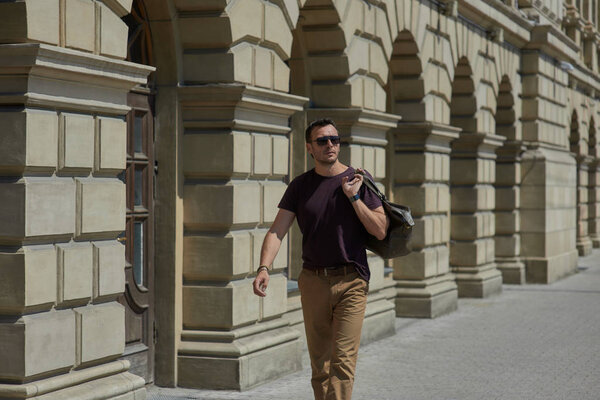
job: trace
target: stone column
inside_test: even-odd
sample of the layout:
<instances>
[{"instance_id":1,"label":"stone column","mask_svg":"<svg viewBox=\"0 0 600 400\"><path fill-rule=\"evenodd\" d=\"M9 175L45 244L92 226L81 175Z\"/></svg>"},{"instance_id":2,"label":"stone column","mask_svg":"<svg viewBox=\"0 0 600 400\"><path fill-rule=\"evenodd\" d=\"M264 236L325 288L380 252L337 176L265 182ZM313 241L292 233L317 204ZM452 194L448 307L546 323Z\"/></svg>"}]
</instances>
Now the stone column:
<instances>
[{"instance_id":1,"label":"stone column","mask_svg":"<svg viewBox=\"0 0 600 400\"><path fill-rule=\"evenodd\" d=\"M590 164L588 182L588 194L589 192L588 201L588 225L590 238L592 242L593 247L596 248L600 247L600 164L598 159L594 157L594 161Z\"/></svg>"},{"instance_id":2,"label":"stone column","mask_svg":"<svg viewBox=\"0 0 600 400\"><path fill-rule=\"evenodd\" d=\"M455 275L460 297L485 297L502 291L502 276L495 263L495 214L495 150L502 145L504 138L497 135L478 133L466 133L452 143L452 155L450 169L451 193L451 227L450 264Z\"/></svg>"},{"instance_id":3,"label":"stone column","mask_svg":"<svg viewBox=\"0 0 600 400\"><path fill-rule=\"evenodd\" d=\"M521 142L507 142L497 151L495 193L496 204L495 213L495 260L497 267L501 272L504 283L517 284L525 284L525 264L520 260L521 251L520 228L520 210L521 154L524 149Z\"/></svg>"},{"instance_id":4,"label":"stone column","mask_svg":"<svg viewBox=\"0 0 600 400\"><path fill-rule=\"evenodd\" d=\"M402 123L390 133L392 139L390 178L394 202L410 206L415 223L413 242L413 252L404 257L393 260L394 276L396 283L396 316L403 317L433 318L457 309L458 293L454 275L450 272L449 265L450 195L449 188L450 166L450 143L458 137L460 129L449 126L428 122L423 123Z\"/></svg>"},{"instance_id":5,"label":"stone column","mask_svg":"<svg viewBox=\"0 0 600 400\"><path fill-rule=\"evenodd\" d=\"M588 192L589 178L589 168L592 161L592 158L588 156L576 156L577 164L577 234L576 245L579 256L586 256L590 254L592 249L592 241L589 235L588 221L589 217L589 208L588 204L589 200Z\"/></svg>"},{"instance_id":6,"label":"stone column","mask_svg":"<svg viewBox=\"0 0 600 400\"><path fill-rule=\"evenodd\" d=\"M355 109L308 109L306 118L309 122L319 118L329 117L335 121L342 141L339 159L343 163L356 168L360 167L368 170L377 182L381 183L386 176L386 152L385 147L387 143L386 134L388 130L396 126L400 117L384 113L357 108ZM385 264L383 259L373 254L368 251L368 261L371 272L371 279L369 283L369 292L361 343L365 344L395 333L395 317L392 303L388 300L385 292L384 271Z\"/></svg>"},{"instance_id":7,"label":"stone column","mask_svg":"<svg viewBox=\"0 0 600 400\"><path fill-rule=\"evenodd\" d=\"M282 272L287 268L288 240L284 241L274 262L267 297L260 298L253 294L252 284L259 261L261 247L264 237L278 210L277 205L286 188L284 179L288 174L289 134L289 117L299 110L308 99L240 84L215 84L210 85L182 87L179 94L184 131L182 152L184 224L183 257L183 328L178 360L178 384L187 387L244 390L301 368L301 350L298 332L289 327L289 322L281 317L287 310L287 281Z\"/></svg>"},{"instance_id":8,"label":"stone column","mask_svg":"<svg viewBox=\"0 0 600 400\"><path fill-rule=\"evenodd\" d=\"M0 398L74 399L88 397L91 392L96 399L145 398L144 380L127 372L130 362L118 360L125 346L125 309L115 300L124 290L125 250L116 238L125 228L125 184L116 177L126 166L126 133L127 93L134 85L144 83L151 68L120 61L121 47L115 45L113 34L120 40L121 20L103 5L97 5L107 29L113 29L94 40L94 18L91 28L79 25L67 34L66 41L76 47L91 45L95 55L58 46L58 2L0 3L0 38L18 31L6 31L6 16L24 24L56 45L29 43L0 45L0 176L0 319ZM94 2L74 11L94 14ZM77 29L91 29L92 40L77 34Z\"/></svg>"}]
</instances>

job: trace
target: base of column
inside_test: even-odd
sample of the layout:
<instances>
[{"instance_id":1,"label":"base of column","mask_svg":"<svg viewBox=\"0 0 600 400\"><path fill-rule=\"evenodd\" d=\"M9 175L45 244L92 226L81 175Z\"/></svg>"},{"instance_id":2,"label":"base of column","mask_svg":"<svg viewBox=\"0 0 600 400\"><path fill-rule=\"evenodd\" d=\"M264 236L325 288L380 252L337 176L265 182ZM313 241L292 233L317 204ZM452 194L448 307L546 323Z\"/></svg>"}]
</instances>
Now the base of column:
<instances>
[{"instance_id":1,"label":"base of column","mask_svg":"<svg viewBox=\"0 0 600 400\"><path fill-rule=\"evenodd\" d=\"M523 284L526 282L525 275L525 264L517 258L496 258L496 262L497 268L502 273L502 279L503 283L508 284Z\"/></svg>"},{"instance_id":2,"label":"base of column","mask_svg":"<svg viewBox=\"0 0 600 400\"><path fill-rule=\"evenodd\" d=\"M458 305L458 292L454 274L447 274L442 276L417 281L405 280L399 280L396 284L396 290L397 296L395 300L396 310L396 316L400 317L419 318L435 318L448 313L455 311Z\"/></svg>"},{"instance_id":3,"label":"base of column","mask_svg":"<svg viewBox=\"0 0 600 400\"><path fill-rule=\"evenodd\" d=\"M526 264L526 281L529 283L551 283L575 272L577 265L578 255L578 251L574 249L575 250L552 257L544 258L528 258L524 260Z\"/></svg>"},{"instance_id":4,"label":"base of column","mask_svg":"<svg viewBox=\"0 0 600 400\"><path fill-rule=\"evenodd\" d=\"M593 248L600 248L600 236L592 236L590 237L591 239Z\"/></svg>"},{"instance_id":5,"label":"base of column","mask_svg":"<svg viewBox=\"0 0 600 400\"><path fill-rule=\"evenodd\" d=\"M578 238L577 241L576 245L579 256L585 256L590 255L593 247L593 243L589 236L585 236L587 237Z\"/></svg>"},{"instance_id":6,"label":"base of column","mask_svg":"<svg viewBox=\"0 0 600 400\"><path fill-rule=\"evenodd\" d=\"M301 342L297 331L289 327L288 321L281 319L261 323L229 331L183 331L178 358L178 386L199 389L223 389L246 390L301 369Z\"/></svg>"},{"instance_id":7,"label":"base of column","mask_svg":"<svg viewBox=\"0 0 600 400\"><path fill-rule=\"evenodd\" d=\"M125 359L106 364L81 370L74 371L67 374L57 376L24 384L0 384L0 398L15 399L56 400L142 400L146 399L145 379L127 372L130 365Z\"/></svg>"},{"instance_id":8,"label":"base of column","mask_svg":"<svg viewBox=\"0 0 600 400\"><path fill-rule=\"evenodd\" d=\"M502 273L496 268L494 263L477 267L457 267L452 269L455 274L458 291L458 296L462 298L485 298L502 292Z\"/></svg>"}]
</instances>

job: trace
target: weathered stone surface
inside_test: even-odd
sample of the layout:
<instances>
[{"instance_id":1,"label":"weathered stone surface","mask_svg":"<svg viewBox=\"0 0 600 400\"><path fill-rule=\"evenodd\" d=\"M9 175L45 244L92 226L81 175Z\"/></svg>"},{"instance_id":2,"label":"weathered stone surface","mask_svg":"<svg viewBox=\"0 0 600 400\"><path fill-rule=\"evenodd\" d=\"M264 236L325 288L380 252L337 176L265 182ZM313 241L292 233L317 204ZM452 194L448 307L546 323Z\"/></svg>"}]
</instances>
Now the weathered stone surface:
<instances>
[{"instance_id":1,"label":"weathered stone surface","mask_svg":"<svg viewBox=\"0 0 600 400\"><path fill-rule=\"evenodd\" d=\"M0 171L4 170L6 174L16 172L18 173L26 168L38 170L54 170L57 166L57 151L48 151L48 149L58 149L58 115L54 112L27 109L19 112L0 112L0 123L3 128L3 133L0 137Z\"/></svg>"},{"instance_id":2,"label":"weathered stone surface","mask_svg":"<svg viewBox=\"0 0 600 400\"><path fill-rule=\"evenodd\" d=\"M95 43L95 3L87 0L66 0L65 5L65 15L66 25L65 30L66 46L73 48L90 52L94 51Z\"/></svg>"},{"instance_id":3,"label":"weathered stone surface","mask_svg":"<svg viewBox=\"0 0 600 400\"><path fill-rule=\"evenodd\" d=\"M118 357L123 353L125 346L125 311L123 306L115 302L105 304L91 305L85 307L77 308L73 310L77 320L77 332L81 336L77 337L78 349L78 364L108 357Z\"/></svg>"},{"instance_id":4,"label":"weathered stone surface","mask_svg":"<svg viewBox=\"0 0 600 400\"><path fill-rule=\"evenodd\" d=\"M125 265L125 246L118 242L114 241L99 241L93 242L94 252L94 269L95 273L94 284L94 296L98 297L116 295L122 293L125 289L125 275L124 271Z\"/></svg>"},{"instance_id":5,"label":"weathered stone surface","mask_svg":"<svg viewBox=\"0 0 600 400\"><path fill-rule=\"evenodd\" d=\"M111 57L123 59L127 56L127 46L128 28L124 21L107 7L104 4L100 3L100 19L101 23L100 32L100 54Z\"/></svg>"},{"instance_id":6,"label":"weathered stone surface","mask_svg":"<svg viewBox=\"0 0 600 400\"><path fill-rule=\"evenodd\" d=\"M47 372L67 369L75 364L75 319L72 310L61 310L21 317L17 322L0 322L0 354L11 362L0 362L0 378L21 381L28 377Z\"/></svg>"},{"instance_id":7,"label":"weathered stone surface","mask_svg":"<svg viewBox=\"0 0 600 400\"><path fill-rule=\"evenodd\" d=\"M225 284L217 283L213 285L183 286L183 324L185 329L201 329L211 328L230 329L258 319L259 315L259 299L252 291L252 280L235 281Z\"/></svg>"},{"instance_id":8,"label":"weathered stone surface","mask_svg":"<svg viewBox=\"0 0 600 400\"><path fill-rule=\"evenodd\" d=\"M125 184L118 179L100 178L91 179L77 178L77 207L78 211L77 220L77 235L83 235L104 232L122 232L125 228Z\"/></svg>"},{"instance_id":9,"label":"weathered stone surface","mask_svg":"<svg viewBox=\"0 0 600 400\"><path fill-rule=\"evenodd\" d=\"M189 236L184 237L184 262L183 271L185 279L194 280L200 280L204 279L211 280L219 279L224 280L243 276L250 273L253 269L253 264L251 259L252 249L251 243L252 239L250 234L245 231L237 231L222 235L211 236L207 235Z\"/></svg>"},{"instance_id":10,"label":"weathered stone surface","mask_svg":"<svg viewBox=\"0 0 600 400\"><path fill-rule=\"evenodd\" d=\"M127 151L127 128L126 123L123 119L115 118L99 117L98 121L99 126L96 161L97 160L96 170L112 170L119 171L125 169L126 165Z\"/></svg>"},{"instance_id":11,"label":"weathered stone surface","mask_svg":"<svg viewBox=\"0 0 600 400\"><path fill-rule=\"evenodd\" d=\"M94 164L94 120L92 116L86 115L66 113L62 114L64 129L61 133L59 152L59 168L74 169L91 169Z\"/></svg>"},{"instance_id":12,"label":"weathered stone surface","mask_svg":"<svg viewBox=\"0 0 600 400\"><path fill-rule=\"evenodd\" d=\"M219 227L228 227L239 224L257 224L260 217L260 186L258 182L246 181L232 181L225 185L186 185L184 189L184 206L185 212L184 223L192 227L201 227L208 229Z\"/></svg>"},{"instance_id":13,"label":"weathered stone surface","mask_svg":"<svg viewBox=\"0 0 600 400\"><path fill-rule=\"evenodd\" d=\"M58 276L59 302L77 300L87 301L92 297L93 281L93 258L92 247L90 243L70 243L57 245L58 255Z\"/></svg>"},{"instance_id":14,"label":"weathered stone surface","mask_svg":"<svg viewBox=\"0 0 600 400\"><path fill-rule=\"evenodd\" d=\"M40 245L36 246L27 246L14 252L0 252L0 276L4 277L0 281L0 314L19 314L29 309L48 309L53 306L57 299L56 280L57 268L55 247L51 245Z\"/></svg>"}]
</instances>

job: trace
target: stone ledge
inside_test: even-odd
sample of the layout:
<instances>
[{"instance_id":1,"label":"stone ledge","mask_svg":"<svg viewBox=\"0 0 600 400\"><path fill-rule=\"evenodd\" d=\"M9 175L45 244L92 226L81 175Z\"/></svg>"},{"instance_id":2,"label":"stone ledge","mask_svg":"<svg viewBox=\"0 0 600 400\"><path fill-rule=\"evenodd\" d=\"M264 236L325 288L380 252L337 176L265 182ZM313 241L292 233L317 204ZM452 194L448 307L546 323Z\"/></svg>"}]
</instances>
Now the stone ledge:
<instances>
[{"instance_id":1,"label":"stone ledge","mask_svg":"<svg viewBox=\"0 0 600 400\"><path fill-rule=\"evenodd\" d=\"M87 382L117 374L127 371L130 366L129 361L121 360L99 366L77 371L73 371L67 374L45 379L30 383L14 385L10 384L0 384L0 398L9 398L26 399L35 396L40 396L49 393L58 391Z\"/></svg>"}]
</instances>

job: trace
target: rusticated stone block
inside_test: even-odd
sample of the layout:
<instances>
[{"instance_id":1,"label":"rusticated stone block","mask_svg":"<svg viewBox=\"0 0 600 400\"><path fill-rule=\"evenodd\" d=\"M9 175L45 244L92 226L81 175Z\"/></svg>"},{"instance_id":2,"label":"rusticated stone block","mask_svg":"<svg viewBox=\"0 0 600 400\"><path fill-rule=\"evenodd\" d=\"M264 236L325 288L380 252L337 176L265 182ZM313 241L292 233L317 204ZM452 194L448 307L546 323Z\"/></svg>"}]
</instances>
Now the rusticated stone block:
<instances>
[{"instance_id":1,"label":"rusticated stone block","mask_svg":"<svg viewBox=\"0 0 600 400\"><path fill-rule=\"evenodd\" d=\"M99 123L98 142L96 147L97 151L96 160L97 160L96 169L101 170L122 170L126 168L127 138L127 128L126 123L123 119L115 118L99 117Z\"/></svg>"},{"instance_id":2,"label":"rusticated stone block","mask_svg":"<svg viewBox=\"0 0 600 400\"><path fill-rule=\"evenodd\" d=\"M277 316L283 314L287 311L287 279L280 274L272 274L269 283L267 290L267 296L262 299L262 317L263 319Z\"/></svg>"},{"instance_id":3,"label":"rusticated stone block","mask_svg":"<svg viewBox=\"0 0 600 400\"><path fill-rule=\"evenodd\" d=\"M125 290L125 246L115 241L104 241L100 242L93 242L94 252L94 268L95 272L94 287L94 297L99 297L120 294Z\"/></svg>"},{"instance_id":4,"label":"rusticated stone block","mask_svg":"<svg viewBox=\"0 0 600 400\"><path fill-rule=\"evenodd\" d=\"M237 224L258 224L260 217L260 186L258 182L246 181L231 181L224 185L207 185L201 184L184 186L184 223L192 227L207 229L216 228L222 229Z\"/></svg>"},{"instance_id":5,"label":"rusticated stone block","mask_svg":"<svg viewBox=\"0 0 600 400\"><path fill-rule=\"evenodd\" d=\"M57 265L55 248L51 245L41 245L37 246L26 246L14 252L4 252L0 253L0 293L0 314L20 314L30 309L49 308L56 302L57 295L56 284Z\"/></svg>"},{"instance_id":6,"label":"rusticated stone block","mask_svg":"<svg viewBox=\"0 0 600 400\"><path fill-rule=\"evenodd\" d=\"M402 258L398 268L394 268L394 279L420 280L437 275L438 254L437 253L436 248L429 247L419 251L414 251Z\"/></svg>"},{"instance_id":7,"label":"rusticated stone block","mask_svg":"<svg viewBox=\"0 0 600 400\"><path fill-rule=\"evenodd\" d=\"M494 235L495 231L495 221L494 214L489 212L481 212L474 214L453 214L451 217L451 227L452 231L451 235L452 239L459 240L474 240L481 237L489 237Z\"/></svg>"},{"instance_id":8,"label":"rusticated stone block","mask_svg":"<svg viewBox=\"0 0 600 400\"><path fill-rule=\"evenodd\" d=\"M223 236L218 235L210 236L184 236L184 254L183 269L184 277L188 280L229 280L235 277L240 277L249 273L254 269L251 260L252 249L251 244L252 239L248 231L235 231Z\"/></svg>"},{"instance_id":9,"label":"rusticated stone block","mask_svg":"<svg viewBox=\"0 0 600 400\"><path fill-rule=\"evenodd\" d=\"M119 179L106 178L84 179L77 178L77 208L79 211L77 218L77 235L82 235L103 232L119 232L125 230L125 185Z\"/></svg>"},{"instance_id":10,"label":"rusticated stone block","mask_svg":"<svg viewBox=\"0 0 600 400\"><path fill-rule=\"evenodd\" d=\"M50 43L56 45L59 43L59 0L29 0L26 2L4 2L0 3L0 37L2 37L4 43L23 42L27 39L31 41L39 41L45 43Z\"/></svg>"},{"instance_id":11,"label":"rusticated stone block","mask_svg":"<svg viewBox=\"0 0 600 400\"><path fill-rule=\"evenodd\" d=\"M241 132L233 132L222 134L186 134L183 138L183 156L184 174L187 176L201 176L212 175L221 176L246 175L251 172L251 158L252 140L249 134ZM214 154L219 154L219 157L214 157Z\"/></svg>"},{"instance_id":12,"label":"rusticated stone block","mask_svg":"<svg viewBox=\"0 0 600 400\"><path fill-rule=\"evenodd\" d=\"M72 243L57 245L58 254L59 302L81 299L90 299L92 296L93 280L93 258L92 247L90 243Z\"/></svg>"},{"instance_id":13,"label":"rusticated stone block","mask_svg":"<svg viewBox=\"0 0 600 400\"><path fill-rule=\"evenodd\" d=\"M253 262L252 271L256 271L260 264L260 256L263 242L268 229L256 229L251 231L251 235L253 244L253 251L254 257ZM272 265L275 270L286 268L288 265L287 258L288 260L288 248L289 236L285 235L287 236L281 241L280 249L273 261Z\"/></svg>"},{"instance_id":14,"label":"rusticated stone block","mask_svg":"<svg viewBox=\"0 0 600 400\"><path fill-rule=\"evenodd\" d=\"M450 264L453 266L479 266L494 261L495 255L494 238L490 238L488 239L481 239L473 241L464 242L456 241L450 243Z\"/></svg>"},{"instance_id":15,"label":"rusticated stone block","mask_svg":"<svg viewBox=\"0 0 600 400\"><path fill-rule=\"evenodd\" d=\"M520 231L520 212L517 210L514 211L504 212L496 212L495 217L495 226L497 234L509 234Z\"/></svg>"},{"instance_id":16,"label":"rusticated stone block","mask_svg":"<svg viewBox=\"0 0 600 400\"><path fill-rule=\"evenodd\" d=\"M266 182L262 184L263 188L263 223L268 224L273 222L279 210L277 207L287 187L283 182Z\"/></svg>"},{"instance_id":17,"label":"rusticated stone block","mask_svg":"<svg viewBox=\"0 0 600 400\"><path fill-rule=\"evenodd\" d=\"M59 168L74 169L91 169L94 164L94 121L92 116L86 115L64 113L60 116L64 119L64 127L60 134L59 155Z\"/></svg>"},{"instance_id":18,"label":"rusticated stone block","mask_svg":"<svg viewBox=\"0 0 600 400\"><path fill-rule=\"evenodd\" d=\"M13 183L0 183L0 202L3 206L0 210L0 218L3 222L0 226L0 235L18 240L28 237L35 236L68 234L74 232L75 196L75 186L71 178L47 178L27 177Z\"/></svg>"},{"instance_id":19,"label":"rusticated stone block","mask_svg":"<svg viewBox=\"0 0 600 400\"><path fill-rule=\"evenodd\" d=\"M289 155L289 139L284 136L273 136L272 138L273 142L272 146L273 150L272 159L273 157L273 169L272 173L275 175L288 175Z\"/></svg>"},{"instance_id":20,"label":"rusticated stone block","mask_svg":"<svg viewBox=\"0 0 600 400\"><path fill-rule=\"evenodd\" d=\"M517 187L503 187L495 189L495 198L496 210L512 210L520 207L520 189Z\"/></svg>"},{"instance_id":21,"label":"rusticated stone block","mask_svg":"<svg viewBox=\"0 0 600 400\"><path fill-rule=\"evenodd\" d=\"M259 297L253 294L252 280L247 279L221 284L183 287L183 323L184 329L196 329L211 328L230 329L257 320L259 316Z\"/></svg>"},{"instance_id":22,"label":"rusticated stone block","mask_svg":"<svg viewBox=\"0 0 600 400\"><path fill-rule=\"evenodd\" d=\"M396 203L408 205L413 213L417 216L432 212L437 212L439 204L438 201L440 198L438 185L434 184L426 184L419 186L398 186L394 188L394 198Z\"/></svg>"},{"instance_id":23,"label":"rusticated stone block","mask_svg":"<svg viewBox=\"0 0 600 400\"><path fill-rule=\"evenodd\" d=\"M254 149L253 156L254 164L253 172L257 175L271 175L272 157L272 142L270 136L265 134L257 134L253 135Z\"/></svg>"},{"instance_id":24,"label":"rusticated stone block","mask_svg":"<svg viewBox=\"0 0 600 400\"><path fill-rule=\"evenodd\" d=\"M51 170L57 168L57 151L48 151L48 149L58 149L58 115L54 112L27 109L19 112L0 112L0 124L3 128L3 133L0 137L0 171L5 169L9 173L15 171L19 172L26 168Z\"/></svg>"},{"instance_id":25,"label":"rusticated stone block","mask_svg":"<svg viewBox=\"0 0 600 400\"><path fill-rule=\"evenodd\" d=\"M14 322L0 322L0 352L3 356L3 360L10 360L10 362L0 362L0 379L6 379L22 381L29 377L46 372L64 370L72 367L75 361L75 319L72 310L61 310L25 316Z\"/></svg>"},{"instance_id":26,"label":"rusticated stone block","mask_svg":"<svg viewBox=\"0 0 600 400\"><path fill-rule=\"evenodd\" d=\"M94 50L95 42L95 7L94 2L87 0L66 0L65 7L66 26L65 31L66 46L91 52Z\"/></svg>"},{"instance_id":27,"label":"rusticated stone block","mask_svg":"<svg viewBox=\"0 0 600 400\"><path fill-rule=\"evenodd\" d=\"M495 205L495 194L494 187L489 185L478 185L470 187L453 187L451 193L451 200L452 212L474 212L482 210L493 210Z\"/></svg>"},{"instance_id":28,"label":"rusticated stone block","mask_svg":"<svg viewBox=\"0 0 600 400\"><path fill-rule=\"evenodd\" d=\"M507 236L495 236L495 252L496 256L504 257L509 257L521 254L520 253L520 236L517 234Z\"/></svg>"},{"instance_id":29,"label":"rusticated stone block","mask_svg":"<svg viewBox=\"0 0 600 400\"><path fill-rule=\"evenodd\" d=\"M107 7L104 4L100 3L101 24L100 31L100 54L111 57L115 57L123 60L127 55L127 48L128 28L124 21Z\"/></svg>"},{"instance_id":30,"label":"rusticated stone block","mask_svg":"<svg viewBox=\"0 0 600 400\"><path fill-rule=\"evenodd\" d=\"M288 58L291 54L292 42L293 40L292 33L281 8L277 5L269 3L264 3L265 8L264 27L264 36L265 40L278 44L285 53Z\"/></svg>"},{"instance_id":31,"label":"rusticated stone block","mask_svg":"<svg viewBox=\"0 0 600 400\"><path fill-rule=\"evenodd\" d=\"M92 361L109 357L118 357L123 353L125 345L125 312L124 308L121 304L114 302L104 304L94 305L73 309L76 317L77 331L80 335L77 339L77 346L79 350L77 364L86 363Z\"/></svg>"}]
</instances>

